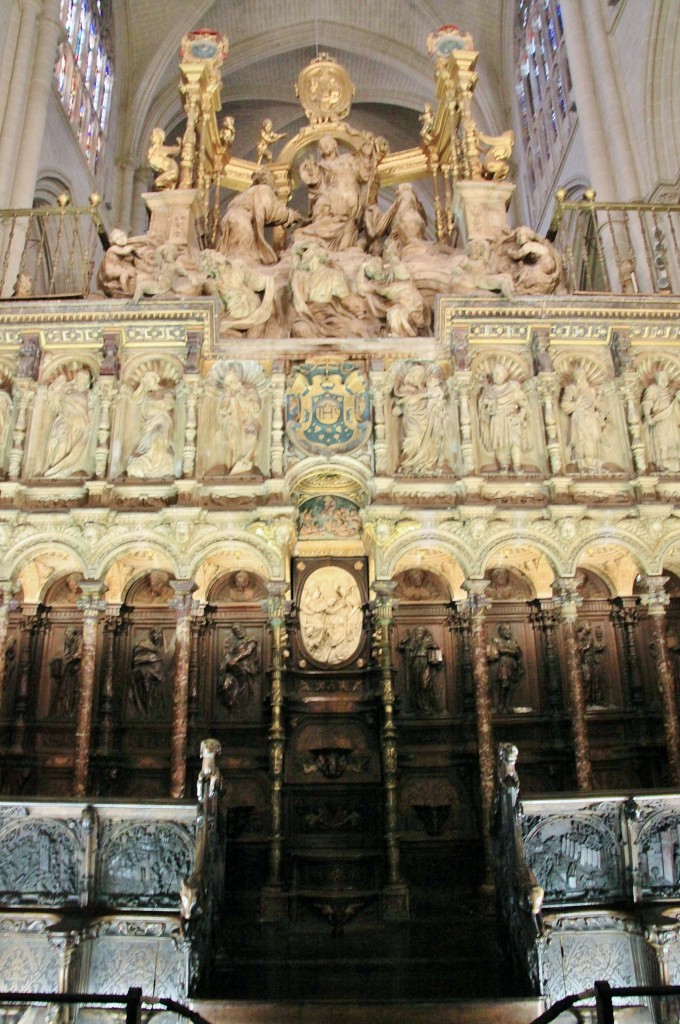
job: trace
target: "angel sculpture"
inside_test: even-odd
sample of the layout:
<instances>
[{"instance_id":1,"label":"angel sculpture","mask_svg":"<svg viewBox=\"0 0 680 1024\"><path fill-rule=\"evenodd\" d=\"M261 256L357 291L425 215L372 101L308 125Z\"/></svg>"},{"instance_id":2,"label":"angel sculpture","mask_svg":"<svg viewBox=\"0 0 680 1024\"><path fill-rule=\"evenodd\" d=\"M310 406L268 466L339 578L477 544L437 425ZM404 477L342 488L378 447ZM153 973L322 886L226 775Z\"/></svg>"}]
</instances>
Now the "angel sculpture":
<instances>
[{"instance_id":1,"label":"angel sculpture","mask_svg":"<svg viewBox=\"0 0 680 1024\"><path fill-rule=\"evenodd\" d=\"M147 158L151 167L157 174L154 184L155 189L159 191L175 189L179 178L179 165L175 158L181 151L181 139L177 137L177 144L172 146L165 146L165 132L160 128L154 128L151 133L151 142L147 154Z\"/></svg>"},{"instance_id":2,"label":"angel sculpture","mask_svg":"<svg viewBox=\"0 0 680 1024\"><path fill-rule=\"evenodd\" d=\"M273 123L271 119L267 118L263 122L258 143L256 148L257 158L257 163L260 164L264 161L271 162L273 158L270 146L277 141L285 137L285 133L278 133L273 130Z\"/></svg>"}]
</instances>

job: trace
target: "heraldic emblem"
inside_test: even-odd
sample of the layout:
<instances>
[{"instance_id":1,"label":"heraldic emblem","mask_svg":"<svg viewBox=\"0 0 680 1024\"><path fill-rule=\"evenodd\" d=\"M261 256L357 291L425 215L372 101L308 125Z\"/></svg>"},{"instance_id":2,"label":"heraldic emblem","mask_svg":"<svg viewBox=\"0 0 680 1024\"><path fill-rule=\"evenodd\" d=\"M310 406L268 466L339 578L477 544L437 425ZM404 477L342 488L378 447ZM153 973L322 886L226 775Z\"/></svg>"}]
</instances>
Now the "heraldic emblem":
<instances>
[{"instance_id":1,"label":"heraldic emblem","mask_svg":"<svg viewBox=\"0 0 680 1024\"><path fill-rule=\"evenodd\" d=\"M299 449L312 454L349 452L363 445L368 438L371 429L368 384L365 376L352 362L339 365L319 364L305 364L294 369L289 379L286 397L286 431L291 442Z\"/></svg>"}]
</instances>

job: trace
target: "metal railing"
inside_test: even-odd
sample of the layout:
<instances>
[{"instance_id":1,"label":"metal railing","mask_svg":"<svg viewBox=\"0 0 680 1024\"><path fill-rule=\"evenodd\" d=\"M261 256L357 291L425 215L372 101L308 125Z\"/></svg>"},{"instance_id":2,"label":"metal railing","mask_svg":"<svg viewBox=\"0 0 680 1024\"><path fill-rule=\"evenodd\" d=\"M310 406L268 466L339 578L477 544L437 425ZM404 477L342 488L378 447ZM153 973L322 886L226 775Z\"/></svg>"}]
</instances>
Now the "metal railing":
<instances>
[{"instance_id":1,"label":"metal railing","mask_svg":"<svg viewBox=\"0 0 680 1024\"><path fill-rule=\"evenodd\" d=\"M141 988L131 986L125 994L48 993L32 992L0 992L0 1017L8 1018L11 1012L13 1023L18 1024L22 1014L30 1008L44 1006L46 1010L45 1020L57 1023L76 1020L78 1007L84 1006L116 1011L125 1016L125 1024L141 1024L142 1019L148 1021L157 1013L170 1012L194 1024L209 1024L203 1016L176 1000L161 998L145 998Z\"/></svg>"},{"instance_id":2,"label":"metal railing","mask_svg":"<svg viewBox=\"0 0 680 1024\"><path fill-rule=\"evenodd\" d=\"M600 980L594 982L592 989L557 1000L542 1014L533 1020L532 1024L548 1024L580 1002L594 1003L597 1024L615 1024L613 999L629 1000L634 999L657 1001L657 1011L654 1015L655 1019L671 1021L678 1019L676 1001L680 996L680 986L612 986L606 981Z\"/></svg>"},{"instance_id":3,"label":"metal railing","mask_svg":"<svg viewBox=\"0 0 680 1024\"><path fill-rule=\"evenodd\" d=\"M80 297L90 293L97 252L100 242L106 247L104 228L99 213L101 197L94 192L89 198L89 205L84 207L71 206L69 197L65 193L59 196L54 206L43 205L30 209L0 210L0 298L67 297Z\"/></svg>"},{"instance_id":4,"label":"metal railing","mask_svg":"<svg viewBox=\"0 0 680 1024\"><path fill-rule=\"evenodd\" d=\"M582 200L567 200L565 191L561 189L556 194L557 204L548 236L562 255L568 293L604 292L624 294L680 294L680 204L649 203L597 202L594 190L586 190Z\"/></svg>"}]
</instances>

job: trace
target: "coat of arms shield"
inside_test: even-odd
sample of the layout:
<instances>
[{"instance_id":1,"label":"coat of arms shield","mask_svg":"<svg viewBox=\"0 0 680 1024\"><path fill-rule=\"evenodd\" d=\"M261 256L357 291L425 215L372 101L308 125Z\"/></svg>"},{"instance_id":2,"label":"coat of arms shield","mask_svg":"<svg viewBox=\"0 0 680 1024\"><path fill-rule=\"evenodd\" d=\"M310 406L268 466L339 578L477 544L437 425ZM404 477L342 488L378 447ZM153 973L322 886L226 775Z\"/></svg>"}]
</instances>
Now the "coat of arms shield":
<instances>
[{"instance_id":1,"label":"coat of arms shield","mask_svg":"<svg viewBox=\"0 0 680 1024\"><path fill-rule=\"evenodd\" d=\"M351 362L337 365L307 364L295 368L290 376L286 396L286 431L291 442L299 449L312 454L349 452L360 447L368 440L371 429L368 383L363 372Z\"/></svg>"}]
</instances>

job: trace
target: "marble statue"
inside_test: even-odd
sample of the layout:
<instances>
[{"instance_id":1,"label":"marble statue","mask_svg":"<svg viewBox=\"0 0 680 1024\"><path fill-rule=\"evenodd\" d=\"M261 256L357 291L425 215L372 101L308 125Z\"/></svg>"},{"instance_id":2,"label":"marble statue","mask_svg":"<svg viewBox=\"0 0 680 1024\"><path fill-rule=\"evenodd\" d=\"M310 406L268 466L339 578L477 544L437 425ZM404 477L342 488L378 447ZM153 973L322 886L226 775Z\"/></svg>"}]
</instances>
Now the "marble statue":
<instances>
[{"instance_id":1,"label":"marble statue","mask_svg":"<svg viewBox=\"0 0 680 1024\"><path fill-rule=\"evenodd\" d=\"M225 373L222 383L222 390L217 409L217 413L221 437L220 450L223 456L225 468L228 475L233 476L249 473L253 468L259 434L262 403L256 386L243 380L238 370L230 367Z\"/></svg>"},{"instance_id":2,"label":"marble statue","mask_svg":"<svg viewBox=\"0 0 680 1024\"><path fill-rule=\"evenodd\" d=\"M201 255L201 267L205 275L204 286L205 293L218 295L223 311L222 327L231 332L246 331L249 337L260 337L274 309L275 283L273 277L264 275L257 266L249 264L238 258L227 258L220 253L207 250Z\"/></svg>"},{"instance_id":3,"label":"marble statue","mask_svg":"<svg viewBox=\"0 0 680 1024\"><path fill-rule=\"evenodd\" d=\"M155 371L147 371L142 377L132 395L132 400L140 409L139 441L127 461L126 472L129 477L156 479L174 476L174 442L173 444L175 398L173 389L161 386L160 377Z\"/></svg>"},{"instance_id":4,"label":"marble statue","mask_svg":"<svg viewBox=\"0 0 680 1024\"><path fill-rule=\"evenodd\" d=\"M49 668L52 687L49 714L58 716L69 717L73 715L76 710L82 658L82 634L76 627L70 627L65 630L63 645L63 650L61 655L50 660Z\"/></svg>"},{"instance_id":5,"label":"marble statue","mask_svg":"<svg viewBox=\"0 0 680 1024\"><path fill-rule=\"evenodd\" d=\"M88 370L80 368L71 379L64 375L59 376L48 386L46 402L53 418L47 438L44 473L46 477L62 478L88 474L88 451L92 427L91 406L91 378Z\"/></svg>"},{"instance_id":6,"label":"marble statue","mask_svg":"<svg viewBox=\"0 0 680 1024\"><path fill-rule=\"evenodd\" d=\"M271 162L273 158L270 146L281 139L285 138L286 133L278 133L273 130L273 123L271 119L265 118L262 124L260 135L256 148L257 161L258 165L264 162Z\"/></svg>"},{"instance_id":7,"label":"marble statue","mask_svg":"<svg viewBox=\"0 0 680 1024\"><path fill-rule=\"evenodd\" d=\"M671 390L667 371L659 370L643 393L641 402L642 416L645 428L650 462L657 471L680 473L680 405L678 399L679 392Z\"/></svg>"},{"instance_id":8,"label":"marble statue","mask_svg":"<svg viewBox=\"0 0 680 1024\"><path fill-rule=\"evenodd\" d=\"M328 251L318 243L298 243L293 249L293 267L291 277L291 289L295 316L291 332L293 337L376 337L380 332L380 323L370 312L365 300L351 289L350 282L344 270Z\"/></svg>"},{"instance_id":9,"label":"marble statue","mask_svg":"<svg viewBox=\"0 0 680 1024\"><path fill-rule=\"evenodd\" d=\"M217 760L221 751L221 744L217 739L207 738L200 743L201 768L197 780L197 800L202 803L206 796L211 798L220 791L222 783L221 778L221 772Z\"/></svg>"},{"instance_id":10,"label":"marble statue","mask_svg":"<svg viewBox=\"0 0 680 1024\"><path fill-rule=\"evenodd\" d=\"M348 571L336 566L328 566L316 570L307 580L301 596L299 614L301 637L305 648L311 657L322 664L336 665L346 661L355 653L361 641L363 622L361 597L357 583Z\"/></svg>"},{"instance_id":11,"label":"marble statue","mask_svg":"<svg viewBox=\"0 0 680 1024\"><path fill-rule=\"evenodd\" d=\"M512 710L515 693L524 675L523 654L518 642L513 635L510 623L500 623L497 628L497 633L490 641L488 645L487 656L488 661L492 667L492 682L494 689L494 696L497 712L506 713Z\"/></svg>"},{"instance_id":12,"label":"marble statue","mask_svg":"<svg viewBox=\"0 0 680 1024\"><path fill-rule=\"evenodd\" d=\"M265 227L272 225L289 227L300 222L302 218L298 212L289 208L276 194L272 172L268 167L260 167L254 172L251 185L230 201L221 222L218 250L228 257L236 256L247 261L269 265L277 263L277 255L265 237Z\"/></svg>"},{"instance_id":13,"label":"marble statue","mask_svg":"<svg viewBox=\"0 0 680 1024\"><path fill-rule=\"evenodd\" d=\"M423 332L428 324L428 319L425 314L425 304L418 290L413 283L409 272L404 263L388 255L386 262L377 256L369 256L362 264L358 276L356 290L357 294L366 298L369 308L380 319L385 319L389 336L414 337Z\"/></svg>"},{"instance_id":14,"label":"marble statue","mask_svg":"<svg viewBox=\"0 0 680 1024\"><path fill-rule=\"evenodd\" d=\"M525 295L535 295L552 294L557 290L560 283L562 266L560 255L550 242L527 226L522 225L512 230L507 230L495 243L493 260L494 268L499 272L509 274L513 280L515 293Z\"/></svg>"},{"instance_id":15,"label":"marble statue","mask_svg":"<svg viewBox=\"0 0 680 1024\"><path fill-rule=\"evenodd\" d=\"M157 628L151 628L146 637L138 641L134 646L132 654L131 675L129 690L129 698L137 713L147 719L156 709L165 707L165 680L166 674L164 641L162 631Z\"/></svg>"},{"instance_id":16,"label":"marble statue","mask_svg":"<svg viewBox=\"0 0 680 1024\"><path fill-rule=\"evenodd\" d=\"M601 390L590 384L586 369L582 366L577 366L573 375L573 382L566 386L561 401L561 408L569 418L569 445L572 461L576 463L579 472L589 474L602 472L604 468L603 449L603 434L607 419L605 407Z\"/></svg>"},{"instance_id":17,"label":"marble statue","mask_svg":"<svg viewBox=\"0 0 680 1024\"><path fill-rule=\"evenodd\" d=\"M151 133L151 139L149 148L147 152L147 158L150 166L156 172L157 176L154 182L154 186L157 191L176 189L179 176L179 165L175 158L181 153L181 138L177 139L176 145L169 146L165 145L166 133L160 128L154 128Z\"/></svg>"},{"instance_id":18,"label":"marble statue","mask_svg":"<svg viewBox=\"0 0 680 1024\"><path fill-rule=\"evenodd\" d=\"M521 472L521 454L529 449L528 424L528 407L527 398L520 382L511 376L509 368L500 362L493 365L490 378L479 395L478 405L481 441L485 449L494 455L500 472Z\"/></svg>"},{"instance_id":19,"label":"marble statue","mask_svg":"<svg viewBox=\"0 0 680 1024\"><path fill-rule=\"evenodd\" d=\"M218 675L217 692L222 703L230 715L243 711L251 702L253 695L253 684L259 672L258 649L258 641L247 638L241 625L235 624L231 627L231 636L225 639Z\"/></svg>"},{"instance_id":20,"label":"marble statue","mask_svg":"<svg viewBox=\"0 0 680 1024\"><path fill-rule=\"evenodd\" d=\"M414 363L406 372L400 382L396 383L393 391L395 399L394 413L402 419L402 435L399 471L419 476L438 476L450 468L448 454L449 436L448 412L444 388L436 373L421 363Z\"/></svg>"},{"instance_id":21,"label":"marble statue","mask_svg":"<svg viewBox=\"0 0 680 1024\"><path fill-rule=\"evenodd\" d=\"M597 626L594 631L589 622L581 622L577 624L576 631L585 700L588 706L602 706L606 699L605 686L600 665L602 655L606 648L604 641L602 626Z\"/></svg>"},{"instance_id":22,"label":"marble statue","mask_svg":"<svg viewBox=\"0 0 680 1024\"><path fill-rule=\"evenodd\" d=\"M429 715L441 714L442 709L437 692L436 673L442 669L443 659L442 652L436 643L430 631L421 626L408 631L405 637L399 644L399 649L404 654L407 685L412 710L418 713Z\"/></svg>"}]
</instances>

